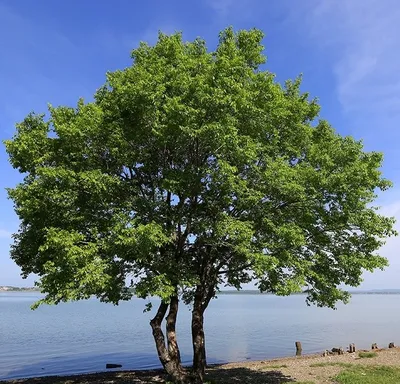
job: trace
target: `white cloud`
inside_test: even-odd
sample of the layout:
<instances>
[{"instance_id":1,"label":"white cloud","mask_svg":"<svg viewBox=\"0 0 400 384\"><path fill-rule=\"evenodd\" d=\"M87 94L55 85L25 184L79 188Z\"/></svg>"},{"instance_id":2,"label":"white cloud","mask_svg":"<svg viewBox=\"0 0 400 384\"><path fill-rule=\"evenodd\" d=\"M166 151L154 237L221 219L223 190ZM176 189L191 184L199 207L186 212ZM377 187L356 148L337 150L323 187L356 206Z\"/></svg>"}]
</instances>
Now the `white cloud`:
<instances>
[{"instance_id":1,"label":"white cloud","mask_svg":"<svg viewBox=\"0 0 400 384\"><path fill-rule=\"evenodd\" d=\"M389 261L389 265L383 272L378 270L373 272L372 274L367 272L364 275L364 281L361 288L366 289L382 289L399 288L400 262L400 258L398 257L400 246L400 236L395 237L391 237L387 239L386 243L379 251L379 255L386 257ZM400 200L381 206L379 213L385 216L394 217L396 220L395 228L400 234Z\"/></svg>"},{"instance_id":2,"label":"white cloud","mask_svg":"<svg viewBox=\"0 0 400 384\"><path fill-rule=\"evenodd\" d=\"M16 12L10 7L0 4L0 42L2 46L8 50L8 55L4 56L4 60L13 59L8 64L12 64L18 68L27 68L31 67L33 63L25 59L27 53L32 54L44 61L48 60L48 56L52 57L55 51L55 46L58 50L62 50L63 55L77 53L77 48L72 41L49 25L45 25L38 23L31 19L23 16ZM48 55L42 58L41 55Z\"/></svg>"},{"instance_id":3,"label":"white cloud","mask_svg":"<svg viewBox=\"0 0 400 384\"><path fill-rule=\"evenodd\" d=\"M207 0L206 2L219 16L223 17L227 16L230 10L234 6L235 2L234 0Z\"/></svg>"},{"instance_id":4,"label":"white cloud","mask_svg":"<svg viewBox=\"0 0 400 384\"><path fill-rule=\"evenodd\" d=\"M11 239L12 233L12 232L2 229L0 229L0 239Z\"/></svg>"},{"instance_id":5,"label":"white cloud","mask_svg":"<svg viewBox=\"0 0 400 384\"><path fill-rule=\"evenodd\" d=\"M80 68L81 64L76 58L82 61L79 48L68 38L54 27L49 18L48 23L38 22L27 15L20 14L10 6L0 5L0 45L4 53L0 63L0 81L2 85L0 92L0 112L2 116L2 123L0 127L0 131L8 136L14 131L13 124L21 119L32 110L41 111L46 109L46 102L51 100L54 104L56 97L64 97L69 92L83 93L81 84L76 81L71 81L71 76L68 72L72 68ZM61 87L64 91L59 93Z\"/></svg>"},{"instance_id":6,"label":"white cloud","mask_svg":"<svg viewBox=\"0 0 400 384\"><path fill-rule=\"evenodd\" d=\"M324 54L332 58L332 64L337 83L337 95L345 111L350 112L361 112L371 114L398 114L400 103L400 75L398 69L400 65L400 22L400 2L396 0L353 0L349 1L325 0L318 3L312 2L308 20L312 35Z\"/></svg>"},{"instance_id":7,"label":"white cloud","mask_svg":"<svg viewBox=\"0 0 400 384\"><path fill-rule=\"evenodd\" d=\"M156 27L154 26L150 26L141 33L139 41L143 41L148 43L151 45L155 44L157 41L159 32L169 35L173 34L177 32L182 32L182 30L171 24L164 24Z\"/></svg>"},{"instance_id":8,"label":"white cloud","mask_svg":"<svg viewBox=\"0 0 400 384\"><path fill-rule=\"evenodd\" d=\"M153 45L157 42L159 31L169 35L182 30L175 27L171 24L165 23L157 26L149 26L138 34L122 34L109 30L105 30L97 31L93 38L94 42L99 45L102 49L104 48L108 54L113 53L121 53L121 51L129 57L130 52L138 47L141 41L146 42L151 45Z\"/></svg>"},{"instance_id":9,"label":"white cloud","mask_svg":"<svg viewBox=\"0 0 400 384\"><path fill-rule=\"evenodd\" d=\"M205 4L214 12L214 19L212 24L211 22L213 28L218 28L220 29L223 24L223 28L224 28L231 24L235 25L244 21L249 20L254 17L254 13L258 11L256 10L264 7L260 5L254 0L205 0Z\"/></svg>"},{"instance_id":10,"label":"white cloud","mask_svg":"<svg viewBox=\"0 0 400 384\"><path fill-rule=\"evenodd\" d=\"M398 221L397 220L397 225L400 226L400 201L395 201L381 206L379 213L385 216L394 217L396 217Z\"/></svg>"}]
</instances>

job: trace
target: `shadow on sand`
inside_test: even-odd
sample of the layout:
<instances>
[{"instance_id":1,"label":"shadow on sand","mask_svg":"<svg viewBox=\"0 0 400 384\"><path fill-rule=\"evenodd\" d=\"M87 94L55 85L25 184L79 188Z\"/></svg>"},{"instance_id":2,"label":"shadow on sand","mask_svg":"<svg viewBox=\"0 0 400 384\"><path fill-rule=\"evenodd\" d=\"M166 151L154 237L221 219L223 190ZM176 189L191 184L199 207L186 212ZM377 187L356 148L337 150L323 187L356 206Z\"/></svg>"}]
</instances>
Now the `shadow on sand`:
<instances>
[{"instance_id":1,"label":"shadow on sand","mask_svg":"<svg viewBox=\"0 0 400 384\"><path fill-rule=\"evenodd\" d=\"M220 366L216 366L208 369L207 376L208 379L218 384L235 384L244 383L248 384L252 383L257 384L273 384L294 383L295 380L288 376L286 376L278 370L269 371L256 370L243 367L229 368L223 368Z\"/></svg>"},{"instance_id":2,"label":"shadow on sand","mask_svg":"<svg viewBox=\"0 0 400 384\"><path fill-rule=\"evenodd\" d=\"M150 384L165 383L167 376L160 370L150 370L146 371L130 371L108 372L93 374L87 374L72 376L57 376L22 379L7 381L0 381L0 383L39 384ZM212 366L207 371L207 381L211 383L224 384L237 384L241 383L246 384L272 384L295 383L294 379L284 375L279 371L258 371L247 368L224 368L221 366Z\"/></svg>"}]
</instances>

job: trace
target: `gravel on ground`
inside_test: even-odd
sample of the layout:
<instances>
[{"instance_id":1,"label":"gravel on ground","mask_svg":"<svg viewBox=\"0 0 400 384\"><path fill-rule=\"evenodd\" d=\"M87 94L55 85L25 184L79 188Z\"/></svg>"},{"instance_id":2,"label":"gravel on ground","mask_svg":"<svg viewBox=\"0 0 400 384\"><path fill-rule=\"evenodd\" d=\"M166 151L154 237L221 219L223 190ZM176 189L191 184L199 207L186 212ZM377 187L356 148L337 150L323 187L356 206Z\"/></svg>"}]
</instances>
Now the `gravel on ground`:
<instances>
[{"instance_id":1,"label":"gravel on ground","mask_svg":"<svg viewBox=\"0 0 400 384\"><path fill-rule=\"evenodd\" d=\"M207 380L214 384L275 384L292 383L335 384L334 377L343 370L356 365L373 366L380 365L400 367L400 348L375 350L376 356L369 358L359 358L359 352L325 356L319 355L309 355L259 361L250 361L211 366L207 370ZM54 376L4 381L0 381L0 384L129 384L152 384L165 383L167 379L166 375L160 370L153 370L149 371L129 371L107 372L70 376Z\"/></svg>"}]
</instances>

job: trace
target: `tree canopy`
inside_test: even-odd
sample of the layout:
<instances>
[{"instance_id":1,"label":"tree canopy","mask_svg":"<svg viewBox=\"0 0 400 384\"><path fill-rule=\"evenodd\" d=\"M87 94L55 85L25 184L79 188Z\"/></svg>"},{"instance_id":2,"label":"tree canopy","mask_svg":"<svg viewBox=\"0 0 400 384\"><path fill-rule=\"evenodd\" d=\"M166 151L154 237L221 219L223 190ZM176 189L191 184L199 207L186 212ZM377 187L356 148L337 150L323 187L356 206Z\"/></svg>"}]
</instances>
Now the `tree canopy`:
<instances>
[{"instance_id":1,"label":"tree canopy","mask_svg":"<svg viewBox=\"0 0 400 384\"><path fill-rule=\"evenodd\" d=\"M348 295L340 285L357 286L362 280L362 273L386 266L388 261L376 253L388 236L394 235L393 219L382 216L373 204L378 190L386 190L391 184L381 175L382 153L364 151L362 142L337 134L327 121L317 119L320 108L317 101L301 91L301 77L281 85L264 66L263 34L260 30L238 31L229 28L221 32L217 48L211 52L202 38L185 43L180 32L169 36L161 33L154 47L142 42L132 53L132 66L107 74L106 84L97 90L91 103L79 100L76 107L50 106L48 115L31 113L17 127L17 133L6 144L11 164L24 174L24 181L8 192L22 221L10 253L25 275L39 274L41 288L46 294L45 303L84 299L92 295L113 303L130 298L132 294L126 287L127 278L139 297L159 296L166 307L158 314L164 313L174 297L192 303L202 314L219 287L226 284L239 289L243 283L254 281L261 291L284 295L307 289L307 301L332 308L338 300L347 300Z\"/></svg>"}]
</instances>

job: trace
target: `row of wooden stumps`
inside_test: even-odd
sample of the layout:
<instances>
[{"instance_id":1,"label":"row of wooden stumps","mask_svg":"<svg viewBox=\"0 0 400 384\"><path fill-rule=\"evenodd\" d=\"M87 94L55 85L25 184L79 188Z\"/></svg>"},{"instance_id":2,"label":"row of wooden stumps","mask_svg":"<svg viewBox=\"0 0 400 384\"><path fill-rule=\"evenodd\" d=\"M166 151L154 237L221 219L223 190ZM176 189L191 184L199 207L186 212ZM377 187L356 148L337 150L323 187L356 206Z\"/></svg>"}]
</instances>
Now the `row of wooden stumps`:
<instances>
[{"instance_id":1,"label":"row of wooden stumps","mask_svg":"<svg viewBox=\"0 0 400 384\"><path fill-rule=\"evenodd\" d=\"M332 355L340 355L344 354L344 349L342 348L332 348L331 352L327 350L323 353L323 356ZM302 345L300 341L296 341L295 343L296 351L296 356L301 356L302 352ZM349 353L355 353L356 351L356 347L354 343L353 343L349 345L348 350ZM371 347L372 351L373 350L379 349L377 345L377 343L373 343ZM389 343L388 348L395 348L395 346L394 342L390 342L392 343Z\"/></svg>"}]
</instances>

